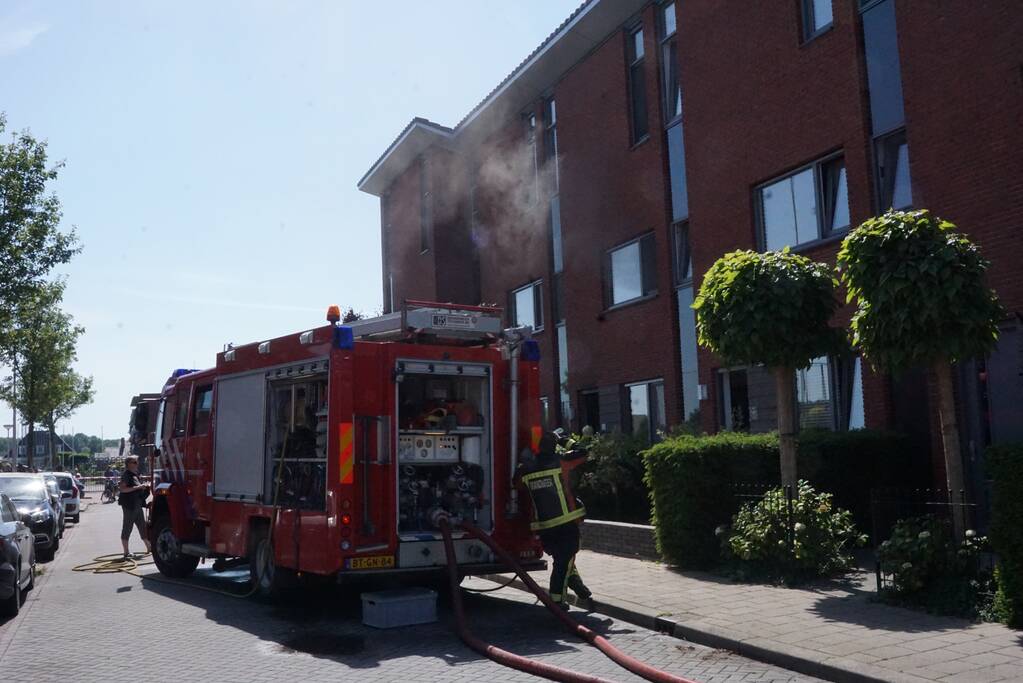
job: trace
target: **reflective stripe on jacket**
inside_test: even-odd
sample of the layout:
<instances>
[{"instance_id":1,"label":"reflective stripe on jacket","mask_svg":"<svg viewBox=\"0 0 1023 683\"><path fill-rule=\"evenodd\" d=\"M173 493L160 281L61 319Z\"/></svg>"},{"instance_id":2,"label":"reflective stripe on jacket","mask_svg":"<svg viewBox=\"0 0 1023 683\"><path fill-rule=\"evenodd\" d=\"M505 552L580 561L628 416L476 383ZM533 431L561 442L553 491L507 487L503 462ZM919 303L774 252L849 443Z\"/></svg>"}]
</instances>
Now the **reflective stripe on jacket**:
<instances>
[{"instance_id":1,"label":"reflective stripe on jacket","mask_svg":"<svg viewBox=\"0 0 1023 683\"><path fill-rule=\"evenodd\" d=\"M566 487L562 478L563 469L559 467L532 472L524 475L520 478L528 490L534 509L534 519L529 526L534 531L538 531L548 529L581 519L586 513L584 506L577 504L573 496L566 494Z\"/></svg>"}]
</instances>

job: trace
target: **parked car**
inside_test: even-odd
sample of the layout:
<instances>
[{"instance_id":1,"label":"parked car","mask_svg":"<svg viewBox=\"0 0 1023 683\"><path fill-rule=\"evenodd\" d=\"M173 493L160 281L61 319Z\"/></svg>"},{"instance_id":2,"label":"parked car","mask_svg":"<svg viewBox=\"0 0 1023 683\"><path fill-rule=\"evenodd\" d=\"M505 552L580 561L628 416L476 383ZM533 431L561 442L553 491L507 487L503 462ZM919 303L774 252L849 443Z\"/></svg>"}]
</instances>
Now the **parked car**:
<instances>
[{"instance_id":1,"label":"parked car","mask_svg":"<svg viewBox=\"0 0 1023 683\"><path fill-rule=\"evenodd\" d=\"M62 493L62 503L66 517L76 524L80 522L80 510L81 490L73 475L66 472L48 472L43 475L51 475L55 477Z\"/></svg>"},{"instance_id":2,"label":"parked car","mask_svg":"<svg viewBox=\"0 0 1023 683\"><path fill-rule=\"evenodd\" d=\"M51 503L58 513L58 521L59 535L62 539L66 523L65 507L62 501L62 493L55 476L51 474L43 473L44 480L50 495Z\"/></svg>"},{"instance_id":3,"label":"parked car","mask_svg":"<svg viewBox=\"0 0 1023 683\"><path fill-rule=\"evenodd\" d=\"M0 615L12 617L17 615L24 600L24 592L33 589L36 558L33 534L22 520L12 500L4 493L0 491Z\"/></svg>"},{"instance_id":4,"label":"parked car","mask_svg":"<svg viewBox=\"0 0 1023 683\"><path fill-rule=\"evenodd\" d=\"M4 492L13 502L23 522L27 525L34 536L36 555L44 561L51 560L59 548L58 512L51 504L49 496L43 477L39 474L19 473L0 474L0 491Z\"/></svg>"}]
</instances>

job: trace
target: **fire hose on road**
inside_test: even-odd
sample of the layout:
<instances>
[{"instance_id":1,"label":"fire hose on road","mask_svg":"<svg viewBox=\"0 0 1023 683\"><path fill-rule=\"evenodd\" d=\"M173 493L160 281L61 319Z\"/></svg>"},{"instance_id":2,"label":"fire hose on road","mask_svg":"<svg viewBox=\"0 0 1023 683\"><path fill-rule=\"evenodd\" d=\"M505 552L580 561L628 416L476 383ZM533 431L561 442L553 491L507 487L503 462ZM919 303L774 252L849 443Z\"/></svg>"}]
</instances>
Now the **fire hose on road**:
<instances>
[{"instance_id":1,"label":"fire hose on road","mask_svg":"<svg viewBox=\"0 0 1023 683\"><path fill-rule=\"evenodd\" d=\"M515 572L536 596L569 631L594 646L613 661L634 674L655 683L696 683L688 679L656 669L620 651L602 636L575 621L550 599L549 595L521 567L512 555L499 546L490 536L470 522L463 521L459 526L471 535L484 543L509 567ZM467 645L481 654L501 664L552 680L573 683L603 681L600 678L575 672L517 655L483 642L470 633L466 625L459 587L459 579L450 524L447 519L440 519L439 524L444 540L458 634Z\"/></svg>"}]
</instances>

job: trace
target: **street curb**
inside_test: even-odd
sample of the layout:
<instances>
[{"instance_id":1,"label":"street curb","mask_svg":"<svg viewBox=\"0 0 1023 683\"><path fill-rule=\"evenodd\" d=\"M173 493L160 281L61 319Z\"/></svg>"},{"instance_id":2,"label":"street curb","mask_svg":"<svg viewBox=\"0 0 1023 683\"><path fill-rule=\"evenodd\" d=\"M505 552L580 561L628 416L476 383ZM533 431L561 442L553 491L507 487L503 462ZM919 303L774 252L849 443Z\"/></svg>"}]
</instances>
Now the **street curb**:
<instances>
[{"instance_id":1,"label":"street curb","mask_svg":"<svg viewBox=\"0 0 1023 683\"><path fill-rule=\"evenodd\" d=\"M879 667L839 657L817 658L805 649L762 639L739 639L725 631L705 624L695 626L673 619L671 615L661 615L653 613L644 607L602 595L595 602L593 611L634 625L708 647L730 651L745 657L792 671L838 683L933 683L926 679L883 669ZM477 577L496 583L507 583L507 577L499 575L484 575ZM508 586L526 592L530 592L521 579L515 578Z\"/></svg>"}]
</instances>

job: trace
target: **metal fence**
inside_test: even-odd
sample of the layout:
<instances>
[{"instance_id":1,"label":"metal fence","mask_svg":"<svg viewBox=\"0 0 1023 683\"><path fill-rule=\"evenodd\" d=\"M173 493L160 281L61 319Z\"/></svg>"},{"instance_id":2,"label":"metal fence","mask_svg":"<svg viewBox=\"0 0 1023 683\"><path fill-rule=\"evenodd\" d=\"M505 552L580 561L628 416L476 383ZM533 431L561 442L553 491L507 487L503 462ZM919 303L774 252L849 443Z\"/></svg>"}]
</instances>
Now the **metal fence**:
<instances>
[{"instance_id":1,"label":"metal fence","mask_svg":"<svg viewBox=\"0 0 1023 683\"><path fill-rule=\"evenodd\" d=\"M769 511L784 517L786 529L785 540L790 552L794 542L794 527L795 521L793 512L798 494L791 486L781 487L783 495L767 495L780 489L777 485L743 483L733 485L733 495L737 502L736 507L736 512L746 505L762 505Z\"/></svg>"},{"instance_id":2,"label":"metal fence","mask_svg":"<svg viewBox=\"0 0 1023 683\"><path fill-rule=\"evenodd\" d=\"M978 504L968 499L965 491L960 490L921 488L910 489L878 488L872 490L870 495L872 530L871 538L875 549L875 563L878 592L894 587L893 573L883 568L879 555L882 544L891 538L894 526L900 521L920 517L931 517L946 526L947 532L954 540L955 517L960 517L963 530L971 530L975 528L981 510ZM979 555L980 569L991 571L995 563L994 556L988 551Z\"/></svg>"}]
</instances>

